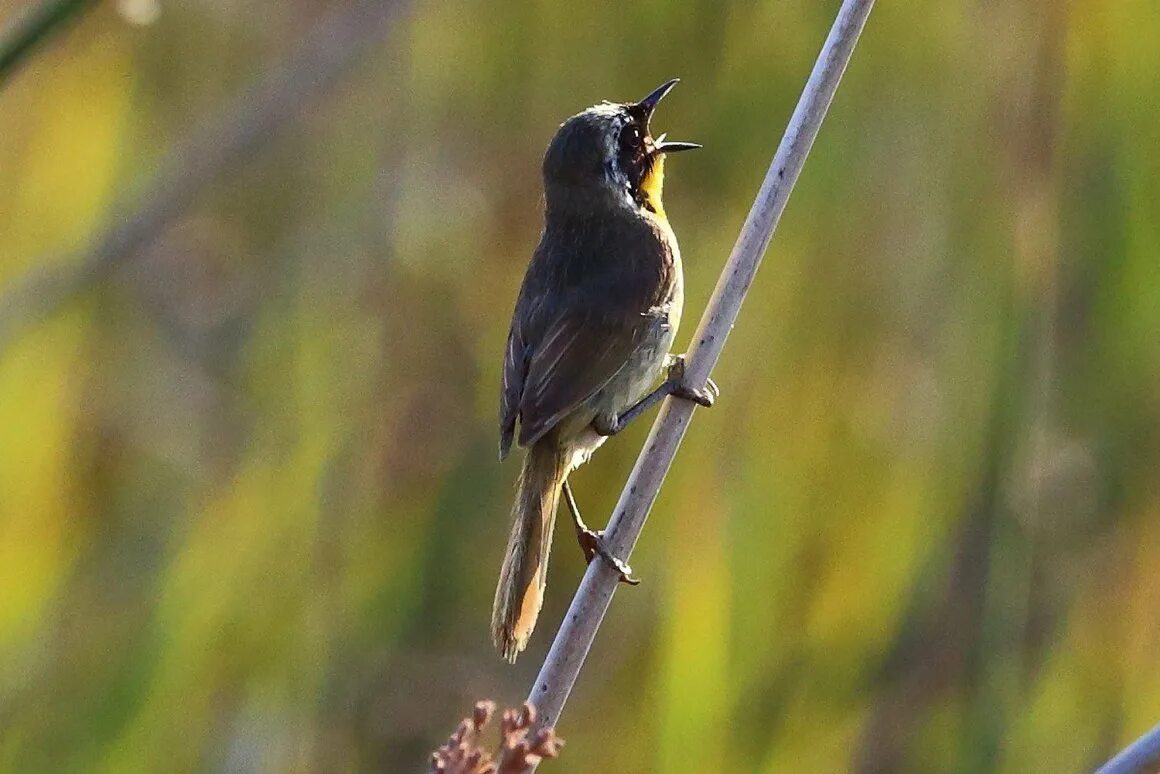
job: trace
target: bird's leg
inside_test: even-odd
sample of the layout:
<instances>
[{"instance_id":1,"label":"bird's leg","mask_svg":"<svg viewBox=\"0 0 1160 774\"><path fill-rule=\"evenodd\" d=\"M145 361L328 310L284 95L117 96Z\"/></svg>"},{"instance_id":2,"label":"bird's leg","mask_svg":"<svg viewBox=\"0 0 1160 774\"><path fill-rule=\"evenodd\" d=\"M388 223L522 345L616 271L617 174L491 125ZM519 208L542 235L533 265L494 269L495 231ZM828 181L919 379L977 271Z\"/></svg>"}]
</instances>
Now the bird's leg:
<instances>
[{"instance_id":1,"label":"bird's leg","mask_svg":"<svg viewBox=\"0 0 1160 774\"><path fill-rule=\"evenodd\" d=\"M620 581L630 585L636 585L641 581L633 576L631 567L625 562L614 556L607 548L605 544L603 531L592 530L583 521L569 482L565 480L562 489L566 503L575 526L578 542L588 563L598 554L604 559L615 569L620 573Z\"/></svg>"},{"instance_id":2,"label":"bird's leg","mask_svg":"<svg viewBox=\"0 0 1160 774\"><path fill-rule=\"evenodd\" d=\"M614 435L624 429L628 424L665 397L670 395L692 401L705 408L711 407L720 393L718 386L712 379L708 379L705 388L694 388L685 382L685 361L683 355L669 355L667 363L668 374L665 382L621 414L609 418L599 417L593 421L592 426L597 433L604 436Z\"/></svg>"}]
</instances>

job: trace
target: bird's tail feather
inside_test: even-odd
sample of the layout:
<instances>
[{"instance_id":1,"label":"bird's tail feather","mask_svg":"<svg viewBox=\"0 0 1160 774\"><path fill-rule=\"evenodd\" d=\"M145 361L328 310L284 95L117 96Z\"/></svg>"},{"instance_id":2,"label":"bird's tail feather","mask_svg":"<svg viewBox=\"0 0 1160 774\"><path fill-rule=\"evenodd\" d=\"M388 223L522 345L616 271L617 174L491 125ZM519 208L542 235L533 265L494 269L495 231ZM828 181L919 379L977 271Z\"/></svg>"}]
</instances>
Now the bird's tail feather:
<instances>
[{"instance_id":1,"label":"bird's tail feather","mask_svg":"<svg viewBox=\"0 0 1160 774\"><path fill-rule=\"evenodd\" d=\"M539 440L529 448L524 460L512 513L512 527L493 604L492 628L493 640L505 659L512 663L525 647L538 617L543 601L548 561L556 510L567 471L567 459L552 437Z\"/></svg>"}]
</instances>

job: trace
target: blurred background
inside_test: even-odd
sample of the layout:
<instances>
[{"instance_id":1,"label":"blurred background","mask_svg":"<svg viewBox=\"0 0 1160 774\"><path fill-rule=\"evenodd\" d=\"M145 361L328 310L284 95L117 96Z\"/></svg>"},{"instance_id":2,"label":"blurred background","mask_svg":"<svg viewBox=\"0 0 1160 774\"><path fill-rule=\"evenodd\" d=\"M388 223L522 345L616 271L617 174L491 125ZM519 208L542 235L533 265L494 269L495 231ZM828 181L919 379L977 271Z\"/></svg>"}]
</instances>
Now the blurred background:
<instances>
[{"instance_id":1,"label":"blurred background","mask_svg":"<svg viewBox=\"0 0 1160 774\"><path fill-rule=\"evenodd\" d=\"M601 99L635 100L669 77L681 76L653 127L706 147L669 163L665 203L685 253L688 296L680 349L689 339L838 7L838 1L431 3L99 1L2 83L0 113L0 769L7 771L417 771L478 698L522 702L584 568L569 529L558 530L545 609L528 652L511 668L489 643L489 616L518 462L497 462L497 386L510 311L541 222L540 155L562 119ZM1150 0L980 1L878 4L717 371L722 401L697 415L631 563L645 583L618 593L558 729L569 745L550 771L1086 771L1160 719L1160 101L1160 10ZM588 520L603 524L647 432L647 421L609 444L573 480ZM32 4L0 0L2 28Z\"/></svg>"}]
</instances>

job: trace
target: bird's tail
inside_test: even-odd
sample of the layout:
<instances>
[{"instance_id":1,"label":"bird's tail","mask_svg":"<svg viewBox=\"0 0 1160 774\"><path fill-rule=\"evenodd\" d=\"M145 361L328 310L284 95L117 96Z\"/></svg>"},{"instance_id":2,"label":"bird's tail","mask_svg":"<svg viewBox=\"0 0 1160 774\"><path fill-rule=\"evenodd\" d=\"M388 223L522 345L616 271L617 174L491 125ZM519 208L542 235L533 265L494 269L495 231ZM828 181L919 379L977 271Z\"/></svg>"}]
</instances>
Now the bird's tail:
<instances>
[{"instance_id":1,"label":"bird's tail","mask_svg":"<svg viewBox=\"0 0 1160 774\"><path fill-rule=\"evenodd\" d=\"M543 600L549 554L556 511L564 481L568 471L566 456L550 434L529 448L524 460L512 513L512 527L502 566L493 606L492 626L493 640L505 659L512 663L525 647L536 622Z\"/></svg>"}]
</instances>

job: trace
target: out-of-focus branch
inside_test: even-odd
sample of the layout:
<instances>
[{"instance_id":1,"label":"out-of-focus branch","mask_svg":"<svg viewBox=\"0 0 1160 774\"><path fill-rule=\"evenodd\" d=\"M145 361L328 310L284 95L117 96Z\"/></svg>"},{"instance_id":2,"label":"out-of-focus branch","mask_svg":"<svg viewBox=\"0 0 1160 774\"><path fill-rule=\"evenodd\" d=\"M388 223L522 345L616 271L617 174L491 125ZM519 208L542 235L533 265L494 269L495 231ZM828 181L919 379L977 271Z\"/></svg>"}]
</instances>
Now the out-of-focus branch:
<instances>
[{"instance_id":1,"label":"out-of-focus branch","mask_svg":"<svg viewBox=\"0 0 1160 774\"><path fill-rule=\"evenodd\" d=\"M686 375L692 385L705 384L717 360L812 145L873 4L873 0L844 0L760 189L697 330L687 357ZM555 726L618 584L618 574L607 562L591 562L528 698L540 710L539 727ZM685 400L667 398L664 403L614 511L605 537L614 556L629 557L690 421L694 404Z\"/></svg>"},{"instance_id":2,"label":"out-of-focus branch","mask_svg":"<svg viewBox=\"0 0 1160 774\"><path fill-rule=\"evenodd\" d=\"M1140 774L1157 771L1160 767L1160 724L1158 724L1114 757L1098 770L1095 774Z\"/></svg>"},{"instance_id":3,"label":"out-of-focus branch","mask_svg":"<svg viewBox=\"0 0 1160 774\"><path fill-rule=\"evenodd\" d=\"M0 88L10 79L13 73L35 48L52 34L59 31L81 11L94 4L94 0L48 0L26 11L0 37Z\"/></svg>"},{"instance_id":4,"label":"out-of-focus branch","mask_svg":"<svg viewBox=\"0 0 1160 774\"><path fill-rule=\"evenodd\" d=\"M76 259L43 267L22 277L0 299L0 352L4 352L25 327L54 312L80 291L129 261L140 248L154 238L188 206L200 189L263 144L307 102L323 94L369 45L383 38L391 20L404 8L406 0L353 0L333 10L319 22L290 58L269 70L222 111L195 129L167 155L135 210L113 221L113 225L98 238L90 251Z\"/></svg>"}]
</instances>

